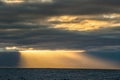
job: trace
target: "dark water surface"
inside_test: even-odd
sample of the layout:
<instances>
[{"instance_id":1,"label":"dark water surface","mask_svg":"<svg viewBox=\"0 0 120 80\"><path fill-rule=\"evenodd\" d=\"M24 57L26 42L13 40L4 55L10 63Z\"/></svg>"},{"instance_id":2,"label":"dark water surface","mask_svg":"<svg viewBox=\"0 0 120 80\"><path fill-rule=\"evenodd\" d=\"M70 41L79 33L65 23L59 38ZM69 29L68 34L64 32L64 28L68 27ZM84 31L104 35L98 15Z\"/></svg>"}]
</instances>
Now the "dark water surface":
<instances>
[{"instance_id":1,"label":"dark water surface","mask_svg":"<svg viewBox=\"0 0 120 80\"><path fill-rule=\"evenodd\" d=\"M92 70L86 69L26 69L10 68L1 68L0 71L0 80L120 80L120 70L94 70L90 69Z\"/></svg>"}]
</instances>

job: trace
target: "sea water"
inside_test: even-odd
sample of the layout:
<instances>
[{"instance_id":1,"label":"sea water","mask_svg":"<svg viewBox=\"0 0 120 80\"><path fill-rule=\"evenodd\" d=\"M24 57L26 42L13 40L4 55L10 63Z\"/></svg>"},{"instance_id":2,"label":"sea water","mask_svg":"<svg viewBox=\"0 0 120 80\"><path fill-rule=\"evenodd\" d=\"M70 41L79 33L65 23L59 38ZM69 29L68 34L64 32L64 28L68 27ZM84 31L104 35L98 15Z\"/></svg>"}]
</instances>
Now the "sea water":
<instances>
[{"instance_id":1,"label":"sea water","mask_svg":"<svg viewBox=\"0 0 120 80\"><path fill-rule=\"evenodd\" d=\"M45 69L37 68L31 69L33 68L29 69L31 68L26 69L28 68L1 68L0 71L0 80L120 80L120 70L105 70L89 69Z\"/></svg>"}]
</instances>

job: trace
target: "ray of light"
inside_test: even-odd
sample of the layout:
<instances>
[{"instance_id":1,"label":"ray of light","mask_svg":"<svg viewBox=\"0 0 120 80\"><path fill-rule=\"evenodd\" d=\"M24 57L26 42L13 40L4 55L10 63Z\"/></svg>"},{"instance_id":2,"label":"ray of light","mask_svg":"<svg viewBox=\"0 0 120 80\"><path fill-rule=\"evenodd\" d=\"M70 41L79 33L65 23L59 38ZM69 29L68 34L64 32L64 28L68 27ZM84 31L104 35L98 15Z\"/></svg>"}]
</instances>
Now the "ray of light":
<instances>
[{"instance_id":1,"label":"ray of light","mask_svg":"<svg viewBox=\"0 0 120 80\"><path fill-rule=\"evenodd\" d=\"M106 69L111 68L115 68L115 66L114 66L111 64L110 64L98 59L94 59L96 58L90 56L86 54L84 50L75 51L73 50L74 51L70 50L37 50L39 51L35 50L37 51L33 50L34 51L30 50L26 51L28 50L24 51L20 51L21 55L21 59L19 65L20 68L108 68Z\"/></svg>"}]
</instances>

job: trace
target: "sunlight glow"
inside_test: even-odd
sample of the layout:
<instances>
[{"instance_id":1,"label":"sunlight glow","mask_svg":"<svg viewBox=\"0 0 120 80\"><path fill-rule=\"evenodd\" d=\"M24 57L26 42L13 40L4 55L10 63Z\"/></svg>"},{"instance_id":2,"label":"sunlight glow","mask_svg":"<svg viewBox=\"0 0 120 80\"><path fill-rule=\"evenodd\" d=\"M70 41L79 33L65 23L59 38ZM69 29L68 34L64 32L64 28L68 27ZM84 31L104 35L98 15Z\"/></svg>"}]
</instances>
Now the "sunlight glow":
<instances>
[{"instance_id":1,"label":"sunlight glow","mask_svg":"<svg viewBox=\"0 0 120 80\"><path fill-rule=\"evenodd\" d=\"M17 50L18 48L14 46L12 47L5 47L5 50Z\"/></svg>"},{"instance_id":2,"label":"sunlight glow","mask_svg":"<svg viewBox=\"0 0 120 80\"><path fill-rule=\"evenodd\" d=\"M24 50L19 52L33 52L37 53L44 52L53 52L53 50L32 50L28 49L30 50ZM62 52L87 52L84 50L54 50L55 53Z\"/></svg>"},{"instance_id":3,"label":"sunlight glow","mask_svg":"<svg viewBox=\"0 0 120 80\"><path fill-rule=\"evenodd\" d=\"M37 51L33 50L27 50L25 51L19 51L21 55L21 57L19 65L20 68L105 68L103 69L108 68L106 69L111 68L113 68L113 65L105 62L105 61L100 60L90 56L85 53L85 50L77 50L79 51L75 50L35 50Z\"/></svg>"},{"instance_id":4,"label":"sunlight glow","mask_svg":"<svg viewBox=\"0 0 120 80\"><path fill-rule=\"evenodd\" d=\"M52 3L54 1L52 0L2 0L2 2L9 4L16 4L25 2L30 3Z\"/></svg>"},{"instance_id":5,"label":"sunlight glow","mask_svg":"<svg viewBox=\"0 0 120 80\"><path fill-rule=\"evenodd\" d=\"M52 3L54 1L52 0L27 0L24 2L33 3Z\"/></svg>"},{"instance_id":6,"label":"sunlight glow","mask_svg":"<svg viewBox=\"0 0 120 80\"><path fill-rule=\"evenodd\" d=\"M103 15L103 18L110 18L108 19L120 18L120 14L114 14L116 13L112 14Z\"/></svg>"},{"instance_id":7,"label":"sunlight glow","mask_svg":"<svg viewBox=\"0 0 120 80\"><path fill-rule=\"evenodd\" d=\"M53 0L41 0L42 3L47 3L45 2L49 3L53 2Z\"/></svg>"},{"instance_id":8,"label":"sunlight glow","mask_svg":"<svg viewBox=\"0 0 120 80\"><path fill-rule=\"evenodd\" d=\"M9 4L18 3L23 3L25 1L23 0L1 0L4 2Z\"/></svg>"},{"instance_id":9,"label":"sunlight glow","mask_svg":"<svg viewBox=\"0 0 120 80\"><path fill-rule=\"evenodd\" d=\"M85 16L81 17L82 16L76 16L64 15L62 16L57 16L51 17L48 19L48 23L50 23L54 28L63 29L70 30L85 31L91 31L98 30L103 28L118 27L116 26L114 25L118 25L118 23L114 23L116 22L111 20L111 21L102 20L98 20L92 19L92 17ZM118 15L112 14L114 15L104 15L100 18L110 18L110 19L114 18L118 18L120 16ZM94 19L94 16L93 17Z\"/></svg>"}]
</instances>

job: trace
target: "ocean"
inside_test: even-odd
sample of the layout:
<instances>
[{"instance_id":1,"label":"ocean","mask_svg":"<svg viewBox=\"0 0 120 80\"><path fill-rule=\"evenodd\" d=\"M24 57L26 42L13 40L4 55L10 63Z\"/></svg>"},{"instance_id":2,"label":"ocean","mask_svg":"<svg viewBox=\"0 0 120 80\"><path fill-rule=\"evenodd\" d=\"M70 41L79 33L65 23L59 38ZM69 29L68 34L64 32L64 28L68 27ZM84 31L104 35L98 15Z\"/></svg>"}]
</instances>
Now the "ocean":
<instances>
[{"instance_id":1,"label":"ocean","mask_svg":"<svg viewBox=\"0 0 120 80\"><path fill-rule=\"evenodd\" d=\"M50 69L44 68L1 68L0 71L0 80L120 80L120 70L110 70L100 69L102 70L96 69L52 69L48 68Z\"/></svg>"}]
</instances>

